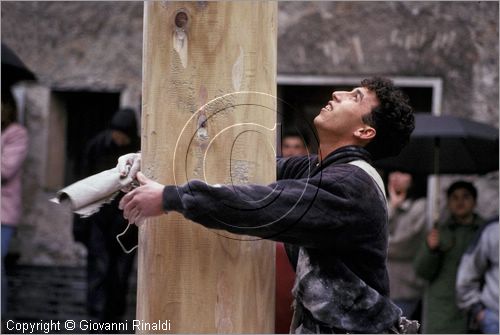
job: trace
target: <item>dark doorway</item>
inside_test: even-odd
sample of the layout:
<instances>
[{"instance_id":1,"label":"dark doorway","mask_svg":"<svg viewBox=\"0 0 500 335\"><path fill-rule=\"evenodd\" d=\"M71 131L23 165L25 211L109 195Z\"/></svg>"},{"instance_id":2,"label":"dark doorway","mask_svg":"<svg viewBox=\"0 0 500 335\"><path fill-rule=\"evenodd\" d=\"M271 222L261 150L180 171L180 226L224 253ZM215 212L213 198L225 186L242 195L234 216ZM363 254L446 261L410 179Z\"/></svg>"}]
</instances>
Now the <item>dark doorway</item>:
<instances>
[{"instance_id":1,"label":"dark doorway","mask_svg":"<svg viewBox=\"0 0 500 335\"><path fill-rule=\"evenodd\" d=\"M118 110L120 101L120 94L116 92L67 91L54 91L55 96L63 102L67 114L66 141L66 161L65 168L64 185L68 185L84 177L82 169L82 162L84 155L85 146L92 137L109 126L113 114Z\"/></svg>"}]
</instances>

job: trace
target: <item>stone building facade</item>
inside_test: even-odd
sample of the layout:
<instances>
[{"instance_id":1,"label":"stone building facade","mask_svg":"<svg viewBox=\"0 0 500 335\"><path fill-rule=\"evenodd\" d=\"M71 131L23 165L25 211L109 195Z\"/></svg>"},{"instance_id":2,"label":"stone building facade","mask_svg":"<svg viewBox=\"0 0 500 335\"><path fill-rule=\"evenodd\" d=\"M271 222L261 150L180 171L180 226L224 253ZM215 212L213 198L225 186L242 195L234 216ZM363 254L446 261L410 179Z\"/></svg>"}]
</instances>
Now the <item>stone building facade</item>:
<instances>
[{"instance_id":1,"label":"stone building facade","mask_svg":"<svg viewBox=\"0 0 500 335\"><path fill-rule=\"evenodd\" d=\"M429 109L436 113L462 116L497 126L499 121L498 2L308 2L280 2L278 18L278 83L283 93L322 86L326 93L336 86L349 85L362 76L385 75L408 87L426 86L430 93ZM86 113L81 109L71 114L69 106L94 98L94 105L101 104L139 108L141 91L143 2L24 2L1 2L1 38L37 76L38 82L25 84L16 91L21 101L23 119L30 132L30 151L24 174L24 215L14 248L21 255L20 262L31 264L57 264L74 265L83 263L85 250L73 242L71 230L72 214L48 201L57 189L68 183L68 146L77 143L70 137L73 126L79 122L74 113ZM484 176L466 176L480 188L479 209L486 217L498 213L498 171ZM442 178L443 189L456 176ZM311 112L305 110L305 118L311 118L313 107ZM319 103L329 100L326 94ZM107 120L93 114L98 120Z\"/></svg>"}]
</instances>

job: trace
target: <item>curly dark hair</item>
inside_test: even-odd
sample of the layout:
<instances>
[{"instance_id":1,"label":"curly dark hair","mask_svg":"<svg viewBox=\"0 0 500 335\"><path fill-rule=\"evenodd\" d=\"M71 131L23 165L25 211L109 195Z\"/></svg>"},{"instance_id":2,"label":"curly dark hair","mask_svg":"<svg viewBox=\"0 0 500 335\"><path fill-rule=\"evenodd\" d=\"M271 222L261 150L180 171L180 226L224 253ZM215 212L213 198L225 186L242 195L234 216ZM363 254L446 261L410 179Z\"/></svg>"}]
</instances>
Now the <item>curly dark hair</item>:
<instances>
[{"instance_id":1,"label":"curly dark hair","mask_svg":"<svg viewBox=\"0 0 500 335\"><path fill-rule=\"evenodd\" d=\"M377 160L383 158L398 155L402 149L409 141L410 135L414 129L415 125L414 117L412 108L409 104L408 97L400 90L396 88L390 79L378 77L361 80L361 86L375 93L379 101L379 105L371 110L371 112L363 117L362 121L376 129L376 137L365 147L371 154L373 159Z\"/></svg>"}]
</instances>

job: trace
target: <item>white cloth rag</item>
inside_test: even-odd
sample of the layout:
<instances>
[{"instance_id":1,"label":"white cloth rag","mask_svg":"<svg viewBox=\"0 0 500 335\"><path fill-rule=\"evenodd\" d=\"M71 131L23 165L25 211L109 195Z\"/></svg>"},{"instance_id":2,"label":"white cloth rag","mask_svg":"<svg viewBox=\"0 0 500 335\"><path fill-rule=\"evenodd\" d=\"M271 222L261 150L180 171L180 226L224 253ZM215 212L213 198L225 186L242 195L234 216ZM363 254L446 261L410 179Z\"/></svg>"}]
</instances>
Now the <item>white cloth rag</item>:
<instances>
[{"instance_id":1,"label":"white cloth rag","mask_svg":"<svg viewBox=\"0 0 500 335\"><path fill-rule=\"evenodd\" d=\"M84 217L87 217L99 211L102 205L111 202L118 193L120 189L130 187L135 180L128 176L122 178L116 167L88 177L66 187L57 192L56 197L50 200L60 205L67 200L69 200L72 211Z\"/></svg>"}]
</instances>

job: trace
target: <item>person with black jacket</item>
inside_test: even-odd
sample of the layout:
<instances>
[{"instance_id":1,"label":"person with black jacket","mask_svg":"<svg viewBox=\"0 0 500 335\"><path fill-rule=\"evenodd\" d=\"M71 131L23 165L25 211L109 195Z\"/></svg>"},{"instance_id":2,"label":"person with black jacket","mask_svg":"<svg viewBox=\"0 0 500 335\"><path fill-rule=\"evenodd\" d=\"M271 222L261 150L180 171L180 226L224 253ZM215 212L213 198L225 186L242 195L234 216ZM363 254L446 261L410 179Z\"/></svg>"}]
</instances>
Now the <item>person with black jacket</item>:
<instances>
[{"instance_id":1,"label":"person with black jacket","mask_svg":"<svg viewBox=\"0 0 500 335\"><path fill-rule=\"evenodd\" d=\"M126 310L126 299L128 288L128 281L133 265L135 253L128 254L123 251L117 241L116 236L125 230L128 224L118 207L119 202L123 196L121 192L112 202L103 206L99 212L82 221L88 233L87 245L88 249L87 266L88 289L87 294L87 308L90 319L100 322L120 322ZM137 124L135 112L132 108L122 108L115 113L111 121L109 128L99 133L89 141L85 150L83 168L86 175L92 175L114 167L119 157L125 153L138 151L140 147L140 139L137 132ZM137 228L126 234L130 244L137 244Z\"/></svg>"},{"instance_id":2,"label":"person with black jacket","mask_svg":"<svg viewBox=\"0 0 500 335\"><path fill-rule=\"evenodd\" d=\"M278 160L278 181L269 185L209 185L201 181L193 180L184 185L162 185L137 172L137 178L141 186L125 195L120 203L124 216L134 223L140 224L145 218L175 211L182 213L185 217L208 228L223 229L236 234L250 235L287 243L296 258L296 278L293 290L295 309L291 332L302 333L379 333L405 331L401 311L389 298L389 286L386 265L388 238L387 203L381 178L370 164L372 160L395 155L406 145L414 128L414 117L407 98L388 80L381 77L362 80L361 86L349 91L334 91L331 99L314 120L320 143L318 155L291 158ZM133 170L139 156L131 154L120 158L118 168L125 176L128 169Z\"/></svg>"}]
</instances>

